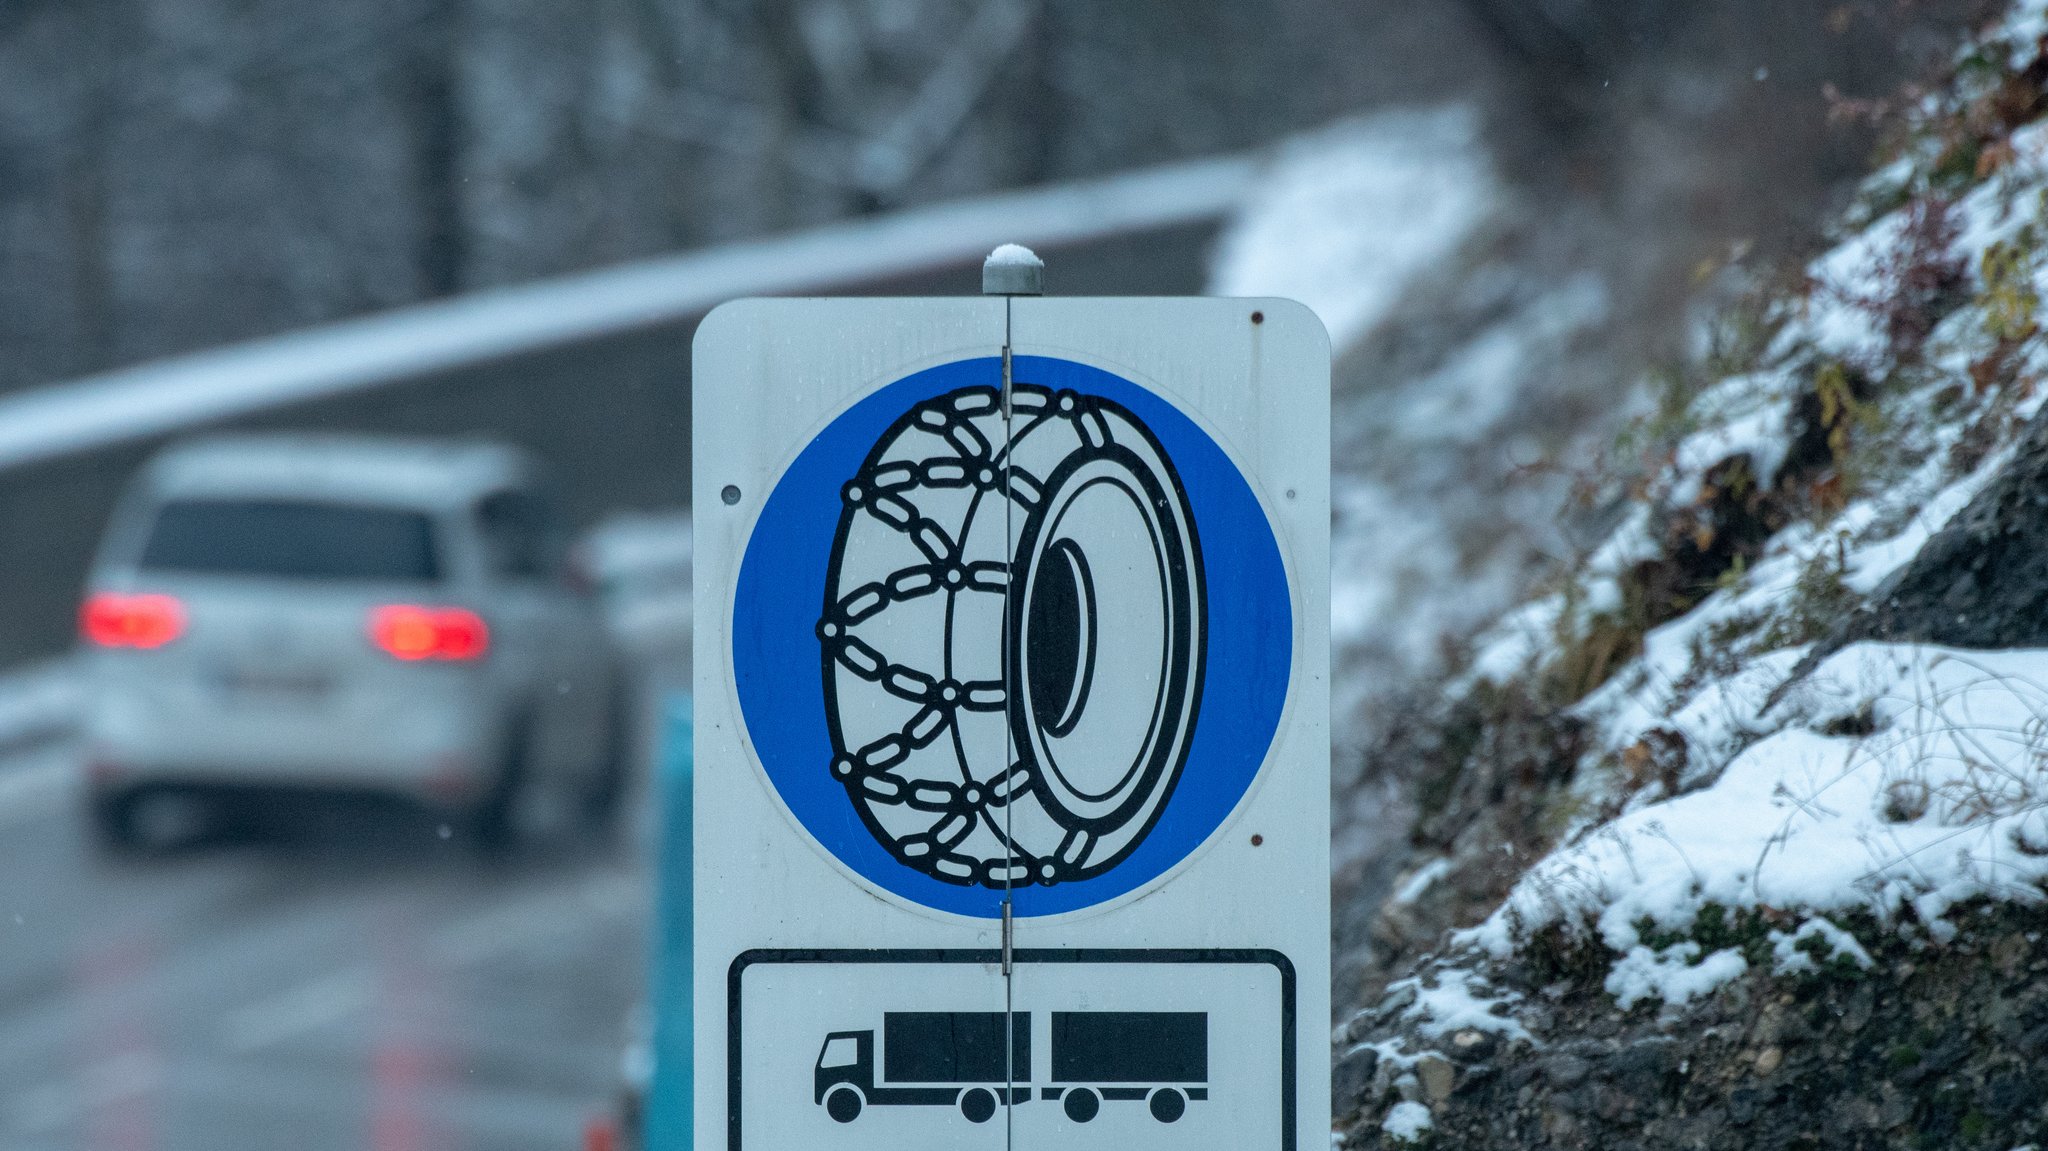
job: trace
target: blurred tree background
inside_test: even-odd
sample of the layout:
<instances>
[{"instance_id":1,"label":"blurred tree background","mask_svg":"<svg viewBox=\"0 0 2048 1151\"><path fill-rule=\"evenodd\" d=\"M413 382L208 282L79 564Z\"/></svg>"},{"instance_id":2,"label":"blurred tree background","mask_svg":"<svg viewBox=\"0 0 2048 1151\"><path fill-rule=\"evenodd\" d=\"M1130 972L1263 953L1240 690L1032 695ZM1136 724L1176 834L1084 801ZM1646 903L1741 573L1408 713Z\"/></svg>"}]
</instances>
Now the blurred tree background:
<instances>
[{"instance_id":1,"label":"blurred tree background","mask_svg":"<svg viewBox=\"0 0 2048 1151\"><path fill-rule=\"evenodd\" d=\"M0 5L0 388L11 388L411 301L961 195L1251 147L1362 108L1466 98L1482 108L1509 177L1578 212L1559 216L1643 315L1667 315L1689 290L1688 268L1733 240L1787 243L1869 155L1869 132L1829 126L1824 84L1856 96L1888 92L1942 50L1972 6L1964 0L1853 0L1837 5L1751 0L1677 6L1661 0L1269 0L587 0L12 0Z\"/></svg>"}]
</instances>

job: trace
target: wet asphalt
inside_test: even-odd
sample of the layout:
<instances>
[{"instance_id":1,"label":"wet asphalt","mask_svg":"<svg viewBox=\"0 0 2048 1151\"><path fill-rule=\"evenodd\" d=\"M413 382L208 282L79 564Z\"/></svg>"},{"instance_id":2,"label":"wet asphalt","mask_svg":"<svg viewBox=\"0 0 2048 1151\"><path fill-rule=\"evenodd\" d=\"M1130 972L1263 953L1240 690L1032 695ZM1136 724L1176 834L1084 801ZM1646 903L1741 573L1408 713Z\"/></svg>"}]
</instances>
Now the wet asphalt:
<instances>
[{"instance_id":1,"label":"wet asphalt","mask_svg":"<svg viewBox=\"0 0 2048 1151\"><path fill-rule=\"evenodd\" d=\"M635 816L607 843L558 837L497 860L483 856L424 814L379 807L313 808L261 833L221 835L138 857L111 857L94 847L81 814L73 749L59 742L0 758L0 1148L16 1151L574 1151L617 1096L627 1018L642 995L650 898L646 819Z\"/></svg>"}]
</instances>

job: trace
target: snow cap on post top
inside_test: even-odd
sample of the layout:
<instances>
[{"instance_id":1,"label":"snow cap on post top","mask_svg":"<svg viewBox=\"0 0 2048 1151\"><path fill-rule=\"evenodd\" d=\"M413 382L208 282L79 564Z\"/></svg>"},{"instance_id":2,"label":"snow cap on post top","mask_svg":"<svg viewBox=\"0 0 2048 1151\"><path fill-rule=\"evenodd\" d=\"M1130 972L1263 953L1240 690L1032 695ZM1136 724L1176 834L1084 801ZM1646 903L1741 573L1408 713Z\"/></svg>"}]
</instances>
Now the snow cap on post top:
<instances>
[{"instance_id":1,"label":"snow cap on post top","mask_svg":"<svg viewBox=\"0 0 2048 1151\"><path fill-rule=\"evenodd\" d=\"M985 260L983 270L983 291L985 295L1042 295L1044 262L1029 249L1017 244L1006 243L997 247Z\"/></svg>"}]
</instances>

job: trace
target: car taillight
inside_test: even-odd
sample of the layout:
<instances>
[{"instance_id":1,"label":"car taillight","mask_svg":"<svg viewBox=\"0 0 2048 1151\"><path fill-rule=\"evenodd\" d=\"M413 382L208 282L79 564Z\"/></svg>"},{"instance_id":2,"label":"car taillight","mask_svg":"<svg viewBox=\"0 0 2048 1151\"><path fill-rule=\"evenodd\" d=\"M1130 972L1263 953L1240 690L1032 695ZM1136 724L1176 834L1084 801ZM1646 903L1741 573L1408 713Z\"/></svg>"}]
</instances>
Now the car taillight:
<instances>
[{"instance_id":1,"label":"car taillight","mask_svg":"<svg viewBox=\"0 0 2048 1151\"><path fill-rule=\"evenodd\" d=\"M369 635L380 649L400 660L473 660L485 655L489 642L488 628L480 616L468 609L409 605L387 605L372 609Z\"/></svg>"},{"instance_id":2,"label":"car taillight","mask_svg":"<svg viewBox=\"0 0 2048 1151\"><path fill-rule=\"evenodd\" d=\"M80 630L89 641L99 646L150 649L161 647L175 639L185 630L186 614L183 605L173 596L162 594L131 594L100 591L88 597L80 611Z\"/></svg>"}]
</instances>

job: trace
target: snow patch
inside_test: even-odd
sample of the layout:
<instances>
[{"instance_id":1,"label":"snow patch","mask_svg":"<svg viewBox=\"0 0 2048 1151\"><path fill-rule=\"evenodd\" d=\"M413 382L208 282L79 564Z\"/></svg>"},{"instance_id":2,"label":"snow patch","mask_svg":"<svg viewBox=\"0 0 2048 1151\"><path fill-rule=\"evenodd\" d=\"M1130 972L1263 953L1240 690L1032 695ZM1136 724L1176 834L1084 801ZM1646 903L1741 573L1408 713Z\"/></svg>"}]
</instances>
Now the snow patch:
<instances>
[{"instance_id":1,"label":"snow patch","mask_svg":"<svg viewBox=\"0 0 2048 1151\"><path fill-rule=\"evenodd\" d=\"M1481 137L1478 113L1466 105L1384 111L1291 140L1279 150L1267 175L1221 238L1211 277L1210 294L1230 296L1280 295L1298 299L1319 314L1339 352L1374 326L1396 300L1408 279L1455 253L1494 212L1501 190Z\"/></svg>"},{"instance_id":2,"label":"snow patch","mask_svg":"<svg viewBox=\"0 0 2048 1151\"><path fill-rule=\"evenodd\" d=\"M1749 456L1749 472L1758 484L1767 486L1774 482L1789 447L1786 431L1790 401L1781 401L1768 407L1691 436L1680 443L1675 456L1674 469L1681 479L1697 482L1717 463L1740 455Z\"/></svg>"},{"instance_id":3,"label":"snow patch","mask_svg":"<svg viewBox=\"0 0 2048 1151\"><path fill-rule=\"evenodd\" d=\"M1451 871L1451 860L1447 857L1440 857L1420 868L1397 889L1392 898L1393 904L1402 906L1414 904L1435 882Z\"/></svg>"},{"instance_id":4,"label":"snow patch","mask_svg":"<svg viewBox=\"0 0 2048 1151\"><path fill-rule=\"evenodd\" d=\"M985 265L1004 267L1025 267L1042 266L1043 262L1031 249L1014 243L1004 243L995 248L984 261Z\"/></svg>"},{"instance_id":5,"label":"snow patch","mask_svg":"<svg viewBox=\"0 0 2048 1151\"><path fill-rule=\"evenodd\" d=\"M1479 682L1504 683L1523 672L1552 647L1575 613L1596 613L1619 608L1623 598L1618 581L1628 569L1657 555L1658 545L1650 524L1650 509L1639 505L1587 560L1578 583L1576 598L1554 595L1527 603L1512 611L1479 637L1476 654L1452 690L1462 691Z\"/></svg>"},{"instance_id":6,"label":"snow patch","mask_svg":"<svg viewBox=\"0 0 2048 1151\"><path fill-rule=\"evenodd\" d=\"M1823 918L1809 919L1793 932L1773 931L1770 936L1773 948L1774 970L1777 974L1809 973L1819 970L1810 948L1799 946L1806 941L1814 938L1822 944L1828 957L1847 957L1859 967L1867 969L1874 963L1867 951L1853 935Z\"/></svg>"},{"instance_id":7,"label":"snow patch","mask_svg":"<svg viewBox=\"0 0 2048 1151\"><path fill-rule=\"evenodd\" d=\"M2016 70L2030 62L2035 46L2043 36L2048 36L2048 0L2014 0L1996 35L2012 44L2013 54L2007 65Z\"/></svg>"},{"instance_id":8,"label":"snow patch","mask_svg":"<svg viewBox=\"0 0 2048 1151\"><path fill-rule=\"evenodd\" d=\"M1381 1125L1382 1130L1397 1142L1408 1143L1419 1143L1424 1134L1433 1127L1433 1118L1428 1107L1418 1102L1403 1100L1390 1108Z\"/></svg>"},{"instance_id":9,"label":"snow patch","mask_svg":"<svg viewBox=\"0 0 2048 1151\"><path fill-rule=\"evenodd\" d=\"M1646 946L1634 946L1612 967L1604 988L1616 998L1617 1006L1625 1010L1646 999L1659 999L1669 1005L1682 1006L1745 974L1749 966L1738 949L1726 948L1701 957L1701 945L1690 940L1656 951Z\"/></svg>"},{"instance_id":10,"label":"snow patch","mask_svg":"<svg viewBox=\"0 0 2048 1151\"><path fill-rule=\"evenodd\" d=\"M1645 953L1639 924L1684 933L1710 903L1728 910L1797 908L1819 913L1864 911L1886 920L1907 909L1939 939L1952 930L1943 917L1958 903L1982 897L2036 901L2048 868L2048 786L2037 767L2048 752L2048 651L1963 652L1925 645L1857 644L1835 654L1767 711L1736 702L1718 715L1773 731L1747 745L1708 787L1625 813L1539 861L1486 923L1461 935L1462 941L1504 955L1531 932L1553 924L1591 931L1629 964L1629 979L1649 979L1671 956ZM1870 735L1826 735L1800 719L1868 713ZM1698 714L1695 738L1712 739L1716 712ZM1808 926L1844 952L1854 942Z\"/></svg>"},{"instance_id":11,"label":"snow patch","mask_svg":"<svg viewBox=\"0 0 2048 1151\"><path fill-rule=\"evenodd\" d=\"M1514 993L1490 995L1482 977L1471 971L1457 968L1442 968L1435 973L1436 986L1424 986L1419 977L1402 980L1389 985L1389 994L1398 994L1412 988L1417 998L1402 1013L1402 1017L1417 1021L1416 1031L1434 1039L1459 1030L1478 1030L1497 1034L1508 1040L1521 1039L1533 1042L1533 1038L1521 1022L1504 1011L1520 998Z\"/></svg>"},{"instance_id":12,"label":"snow patch","mask_svg":"<svg viewBox=\"0 0 2048 1151\"><path fill-rule=\"evenodd\" d=\"M1921 501L1903 529L1888 539L1860 548L1844 580L1845 584L1859 593L1868 595L1917 555L1929 538L1944 527L1997 473L1999 469L2012 455L2007 448L1966 476Z\"/></svg>"}]
</instances>

